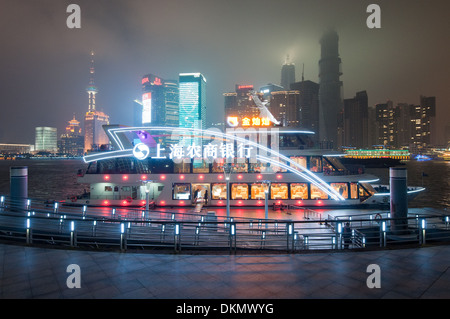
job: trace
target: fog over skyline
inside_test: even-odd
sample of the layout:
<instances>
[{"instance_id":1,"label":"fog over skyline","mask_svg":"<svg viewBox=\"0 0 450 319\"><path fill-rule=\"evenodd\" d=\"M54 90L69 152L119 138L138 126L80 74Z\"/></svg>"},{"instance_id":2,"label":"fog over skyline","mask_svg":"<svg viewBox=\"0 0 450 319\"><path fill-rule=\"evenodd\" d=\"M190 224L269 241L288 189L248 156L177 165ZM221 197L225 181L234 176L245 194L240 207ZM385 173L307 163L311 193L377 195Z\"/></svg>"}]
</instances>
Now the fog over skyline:
<instances>
[{"instance_id":1,"label":"fog over skyline","mask_svg":"<svg viewBox=\"0 0 450 319\"><path fill-rule=\"evenodd\" d=\"M376 0L372 1L344 0L217 1L213 0L166 1L122 0L46 0L42 1L22 0L0 0L0 38L2 45L0 56L0 143L34 143L35 126L57 127L59 136L73 115L81 122L88 107L86 88L89 80L90 50L95 52L96 84L98 88L97 108L109 114L111 124L132 125L132 101L141 95L141 76L151 73L166 79L178 79L178 74L185 72L201 72L207 79L207 120L214 122L223 121L224 93L234 91L235 84L254 85L256 89L268 83L280 84L281 68L287 53L296 66L296 80L300 81L303 63L305 69L304 78L318 83L318 64L320 57L320 38L327 29L334 28L339 36L339 51L342 63L343 98L353 98L358 91L367 90L370 106L390 100L396 103L420 104L420 95L436 97L438 123L441 128L450 121L450 92L449 88L450 46L448 42L450 2L442 0ZM366 26L367 6L376 2L381 8L381 29L370 29ZM81 7L81 29L68 29L66 8L73 2Z\"/></svg>"}]
</instances>

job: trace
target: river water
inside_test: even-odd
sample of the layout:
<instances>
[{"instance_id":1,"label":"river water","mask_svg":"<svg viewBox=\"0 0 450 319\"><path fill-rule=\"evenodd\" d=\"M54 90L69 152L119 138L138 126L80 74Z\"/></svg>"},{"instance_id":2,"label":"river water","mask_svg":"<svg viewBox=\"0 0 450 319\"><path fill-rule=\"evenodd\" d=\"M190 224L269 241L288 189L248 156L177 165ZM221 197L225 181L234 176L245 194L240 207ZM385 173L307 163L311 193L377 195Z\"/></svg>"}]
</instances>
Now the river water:
<instances>
[{"instance_id":1,"label":"river water","mask_svg":"<svg viewBox=\"0 0 450 319\"><path fill-rule=\"evenodd\" d=\"M90 185L80 185L77 181L77 169L88 167L81 159L59 160L45 160L32 159L28 160L10 160L0 161L0 195L4 195L8 196L10 191L10 166L28 166L28 194L29 198L45 200L61 199L65 199L69 196L83 193L84 189L88 190ZM441 209L450 207L450 162L438 161L428 161L422 162L414 161L410 161L405 164L407 170L409 186L422 186L427 189L420 193L414 200L409 203L409 207L429 207ZM389 168L372 168L365 171L378 176L381 184L389 184Z\"/></svg>"}]
</instances>

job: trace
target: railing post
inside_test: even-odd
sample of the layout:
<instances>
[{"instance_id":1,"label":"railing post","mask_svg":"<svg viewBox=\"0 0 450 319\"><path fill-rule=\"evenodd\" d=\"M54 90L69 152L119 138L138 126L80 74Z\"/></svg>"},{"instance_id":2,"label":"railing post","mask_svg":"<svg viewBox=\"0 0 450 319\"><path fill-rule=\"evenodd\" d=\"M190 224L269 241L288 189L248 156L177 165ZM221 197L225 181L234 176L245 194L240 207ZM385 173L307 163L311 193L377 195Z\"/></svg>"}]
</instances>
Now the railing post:
<instances>
[{"instance_id":1,"label":"railing post","mask_svg":"<svg viewBox=\"0 0 450 319\"><path fill-rule=\"evenodd\" d=\"M419 238L419 242L421 245L425 245L426 243L426 219L424 218L423 217L420 221Z\"/></svg>"},{"instance_id":2,"label":"railing post","mask_svg":"<svg viewBox=\"0 0 450 319\"><path fill-rule=\"evenodd\" d=\"M120 225L120 248L122 252L126 251L127 247L127 240L125 230L125 225L126 224L122 223Z\"/></svg>"},{"instance_id":3,"label":"railing post","mask_svg":"<svg viewBox=\"0 0 450 319\"><path fill-rule=\"evenodd\" d=\"M32 235L31 220L29 217L26 221L26 242L28 245L32 243Z\"/></svg>"},{"instance_id":4,"label":"railing post","mask_svg":"<svg viewBox=\"0 0 450 319\"><path fill-rule=\"evenodd\" d=\"M386 247L386 222L387 221L383 220L380 225L380 247Z\"/></svg>"},{"instance_id":5,"label":"railing post","mask_svg":"<svg viewBox=\"0 0 450 319\"><path fill-rule=\"evenodd\" d=\"M174 226L174 248L175 252L177 252L181 251L180 233L180 225L179 223L175 223Z\"/></svg>"},{"instance_id":6,"label":"railing post","mask_svg":"<svg viewBox=\"0 0 450 319\"><path fill-rule=\"evenodd\" d=\"M232 250L236 251L236 223L232 222L230 223L229 232L229 239L230 253Z\"/></svg>"},{"instance_id":7,"label":"railing post","mask_svg":"<svg viewBox=\"0 0 450 319\"><path fill-rule=\"evenodd\" d=\"M336 225L336 236L337 240L336 249L342 249L342 236L343 238L342 234L343 230L342 227L342 223L340 222L339 221Z\"/></svg>"},{"instance_id":8,"label":"railing post","mask_svg":"<svg viewBox=\"0 0 450 319\"><path fill-rule=\"evenodd\" d=\"M70 244L72 247L76 247L77 245L76 231L75 226L75 222L73 221L71 221L70 226Z\"/></svg>"}]
</instances>

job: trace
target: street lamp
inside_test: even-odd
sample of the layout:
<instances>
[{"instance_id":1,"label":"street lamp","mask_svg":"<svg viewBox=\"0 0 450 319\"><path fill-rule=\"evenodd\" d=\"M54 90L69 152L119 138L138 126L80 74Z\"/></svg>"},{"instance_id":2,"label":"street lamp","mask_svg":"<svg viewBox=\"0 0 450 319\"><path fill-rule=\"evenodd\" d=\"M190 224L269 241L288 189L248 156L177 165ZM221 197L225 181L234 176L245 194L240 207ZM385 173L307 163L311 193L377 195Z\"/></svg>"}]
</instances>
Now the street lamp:
<instances>
[{"instance_id":1,"label":"street lamp","mask_svg":"<svg viewBox=\"0 0 450 319\"><path fill-rule=\"evenodd\" d=\"M266 188L264 189L265 197L265 210L266 228L268 227L267 221L268 219L268 204L269 190L271 182L272 181L266 180L262 182L266 184Z\"/></svg>"},{"instance_id":2,"label":"street lamp","mask_svg":"<svg viewBox=\"0 0 450 319\"><path fill-rule=\"evenodd\" d=\"M147 213L148 215L149 207L149 195L150 187L153 181L149 180L141 180L142 183L145 188L145 193L146 197L145 202L146 202L145 206L145 210Z\"/></svg>"},{"instance_id":3,"label":"street lamp","mask_svg":"<svg viewBox=\"0 0 450 319\"><path fill-rule=\"evenodd\" d=\"M231 167L231 163L224 163L224 166L223 166L226 183L226 197L227 205L226 203L227 219L231 218L230 217L230 186L229 188L230 183Z\"/></svg>"}]
</instances>

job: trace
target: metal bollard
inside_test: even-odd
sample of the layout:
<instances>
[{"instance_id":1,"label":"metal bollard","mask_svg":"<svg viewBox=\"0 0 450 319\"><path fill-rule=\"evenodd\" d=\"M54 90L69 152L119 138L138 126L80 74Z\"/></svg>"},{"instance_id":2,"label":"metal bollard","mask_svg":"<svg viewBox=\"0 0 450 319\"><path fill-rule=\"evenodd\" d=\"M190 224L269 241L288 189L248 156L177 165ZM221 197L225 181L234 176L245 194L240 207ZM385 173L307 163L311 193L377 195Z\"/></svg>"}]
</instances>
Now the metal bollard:
<instances>
[{"instance_id":1,"label":"metal bollard","mask_svg":"<svg viewBox=\"0 0 450 319\"><path fill-rule=\"evenodd\" d=\"M70 240L70 244L72 247L76 247L77 246L77 242L75 226L75 222L73 221L72 220L70 226L71 224Z\"/></svg>"},{"instance_id":2,"label":"metal bollard","mask_svg":"<svg viewBox=\"0 0 450 319\"><path fill-rule=\"evenodd\" d=\"M235 223L231 223L229 229L229 239L230 253L232 250L236 251L236 225Z\"/></svg>"},{"instance_id":3,"label":"metal bollard","mask_svg":"<svg viewBox=\"0 0 450 319\"><path fill-rule=\"evenodd\" d=\"M174 250L177 252L181 251L181 246L180 229L180 224L178 223L177 222L174 226Z\"/></svg>"},{"instance_id":4,"label":"metal bollard","mask_svg":"<svg viewBox=\"0 0 450 319\"><path fill-rule=\"evenodd\" d=\"M27 244L31 244L32 242L32 236L31 221L29 217L26 222L26 242Z\"/></svg>"},{"instance_id":5,"label":"metal bollard","mask_svg":"<svg viewBox=\"0 0 450 319\"><path fill-rule=\"evenodd\" d=\"M120 225L120 248L122 252L126 251L127 247L127 240L125 230L125 225L126 224L122 223Z\"/></svg>"}]
</instances>

